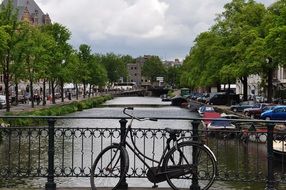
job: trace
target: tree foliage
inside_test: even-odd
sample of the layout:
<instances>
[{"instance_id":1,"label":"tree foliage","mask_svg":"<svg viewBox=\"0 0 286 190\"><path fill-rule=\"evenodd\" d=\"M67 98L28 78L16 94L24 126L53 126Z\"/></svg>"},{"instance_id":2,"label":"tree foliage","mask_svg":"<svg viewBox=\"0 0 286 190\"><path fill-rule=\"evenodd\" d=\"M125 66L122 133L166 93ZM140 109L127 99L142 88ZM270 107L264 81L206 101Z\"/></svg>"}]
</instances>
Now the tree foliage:
<instances>
[{"instance_id":1,"label":"tree foliage","mask_svg":"<svg viewBox=\"0 0 286 190\"><path fill-rule=\"evenodd\" d=\"M253 0L233 0L224 6L224 11L216 18L215 23L209 30L198 35L195 41L195 45L191 49L189 54L184 61L183 69L183 73L181 77L181 82L193 88L208 87L220 84L234 82L239 78L244 86L244 98L247 98L248 93L247 79L249 75L258 74L261 76L267 76L268 79L272 77L269 73L275 70L277 66L285 64L285 49L283 42L285 39L285 19L286 5L284 0L278 1L266 9L264 5ZM271 86L269 79L268 86L268 93L271 97ZM271 58L272 62L266 62L266 58Z\"/></svg>"},{"instance_id":2,"label":"tree foliage","mask_svg":"<svg viewBox=\"0 0 286 190\"><path fill-rule=\"evenodd\" d=\"M150 82L154 82L156 81L156 77L164 77L166 72L165 69L165 68L162 62L158 56L151 56L151 57L147 59L143 66L142 72L143 76L147 77L152 81Z\"/></svg>"}]
</instances>

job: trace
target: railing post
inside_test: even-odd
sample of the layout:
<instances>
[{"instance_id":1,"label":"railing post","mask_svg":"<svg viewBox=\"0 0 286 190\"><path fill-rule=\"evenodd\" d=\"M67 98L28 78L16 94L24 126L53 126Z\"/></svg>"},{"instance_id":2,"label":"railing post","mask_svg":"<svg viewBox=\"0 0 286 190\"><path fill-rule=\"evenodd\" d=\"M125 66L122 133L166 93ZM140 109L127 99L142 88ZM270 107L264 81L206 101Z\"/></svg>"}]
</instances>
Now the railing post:
<instances>
[{"instance_id":1,"label":"railing post","mask_svg":"<svg viewBox=\"0 0 286 190\"><path fill-rule=\"evenodd\" d=\"M198 135L198 129L200 122L196 120L194 121L192 121L193 133L193 141L195 141L195 142L199 140ZM192 181L192 185L190 187L191 190L199 190L201 189L198 182L198 176L197 174L193 174ZM193 161L193 165L196 166L198 162L198 160L196 156L197 154L197 148L195 147L193 147L192 157ZM195 172L197 169L198 168L195 168Z\"/></svg>"},{"instance_id":2,"label":"railing post","mask_svg":"<svg viewBox=\"0 0 286 190\"><path fill-rule=\"evenodd\" d=\"M124 138L127 132L126 127L127 121L126 119L122 119L119 121L120 125L121 137L120 137L121 139L120 140L122 144L124 142ZM122 178L122 174L123 176L124 174L123 179L118 187L118 189L128 189L128 183L126 181L126 177L125 173L120 172L122 173L120 174ZM120 164L121 170L124 166L124 163L122 159L120 160ZM124 155L121 155L121 159L123 156ZM125 144L122 145L125 147Z\"/></svg>"},{"instance_id":3,"label":"railing post","mask_svg":"<svg viewBox=\"0 0 286 190\"><path fill-rule=\"evenodd\" d=\"M267 126L267 159L268 163L267 172L267 179L266 186L265 190L275 190L275 181L273 169L273 157L274 159L273 150L273 140L274 140L273 136L273 132L275 124L273 123L269 123Z\"/></svg>"},{"instance_id":4,"label":"railing post","mask_svg":"<svg viewBox=\"0 0 286 190\"><path fill-rule=\"evenodd\" d=\"M54 181L54 172L55 174L54 165L54 159L55 149L54 142L55 128L55 124L56 120L52 118L51 118L49 119L48 120L48 126L49 124L48 133L48 144L49 142L48 151L48 180L45 186L45 189L48 190L56 190L56 184Z\"/></svg>"}]
</instances>

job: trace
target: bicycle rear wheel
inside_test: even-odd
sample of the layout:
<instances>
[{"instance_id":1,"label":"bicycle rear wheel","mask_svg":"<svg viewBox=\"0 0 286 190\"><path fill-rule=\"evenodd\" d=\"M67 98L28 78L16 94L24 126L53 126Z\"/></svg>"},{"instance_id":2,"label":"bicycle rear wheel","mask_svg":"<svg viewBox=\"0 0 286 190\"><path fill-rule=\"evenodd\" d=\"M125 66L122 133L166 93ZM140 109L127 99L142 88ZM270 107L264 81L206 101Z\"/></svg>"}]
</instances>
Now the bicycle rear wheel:
<instances>
[{"instance_id":1,"label":"bicycle rear wheel","mask_svg":"<svg viewBox=\"0 0 286 190\"><path fill-rule=\"evenodd\" d=\"M174 189L186 189L184 188L193 189L199 189L206 190L213 184L217 171L217 167L216 160L214 156L210 150L206 146L190 141L185 142L181 143L176 147L174 147L167 153L163 163L163 168L166 173L166 178L169 185Z\"/></svg>"},{"instance_id":2,"label":"bicycle rear wheel","mask_svg":"<svg viewBox=\"0 0 286 190\"><path fill-rule=\"evenodd\" d=\"M113 189L115 189L119 186L127 172L128 172L129 164L129 158L126 149L117 144L114 144L109 146L102 150L95 160L94 163L91 168L91 175L90 177L91 189L94 190L99 187L113 187Z\"/></svg>"}]
</instances>

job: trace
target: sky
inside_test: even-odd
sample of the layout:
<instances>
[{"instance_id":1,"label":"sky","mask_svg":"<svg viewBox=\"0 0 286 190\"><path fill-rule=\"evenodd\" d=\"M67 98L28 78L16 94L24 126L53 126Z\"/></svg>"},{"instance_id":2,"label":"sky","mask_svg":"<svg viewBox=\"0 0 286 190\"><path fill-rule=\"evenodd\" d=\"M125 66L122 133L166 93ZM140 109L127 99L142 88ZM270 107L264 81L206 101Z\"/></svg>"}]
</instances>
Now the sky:
<instances>
[{"instance_id":1,"label":"sky","mask_svg":"<svg viewBox=\"0 0 286 190\"><path fill-rule=\"evenodd\" d=\"M85 44L89 45L94 53L99 53L103 54L112 52L121 55L130 55L134 58L145 55L157 55L163 60L173 60L176 58L183 60L189 52L195 38L200 33L206 31L213 25L217 14L222 13L224 5L231 0L35 0L44 13L48 13L53 22L59 23L66 27L71 31L72 35L70 42L76 50L80 44ZM268 6L276 0L255 0Z\"/></svg>"}]
</instances>

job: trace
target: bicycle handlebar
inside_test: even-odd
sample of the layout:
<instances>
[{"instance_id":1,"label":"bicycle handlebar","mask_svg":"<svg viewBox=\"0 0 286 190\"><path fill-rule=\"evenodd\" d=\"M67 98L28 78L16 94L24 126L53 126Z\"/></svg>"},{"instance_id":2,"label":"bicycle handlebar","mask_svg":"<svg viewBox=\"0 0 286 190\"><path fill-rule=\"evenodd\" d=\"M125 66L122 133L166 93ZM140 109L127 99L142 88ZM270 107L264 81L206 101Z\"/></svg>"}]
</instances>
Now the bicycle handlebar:
<instances>
[{"instance_id":1,"label":"bicycle handlebar","mask_svg":"<svg viewBox=\"0 0 286 190\"><path fill-rule=\"evenodd\" d=\"M126 110L134 110L134 107L126 107L123 109L123 113L133 119L135 119L139 121L149 120L152 121L158 121L158 119L156 118L139 118L126 112Z\"/></svg>"}]
</instances>

